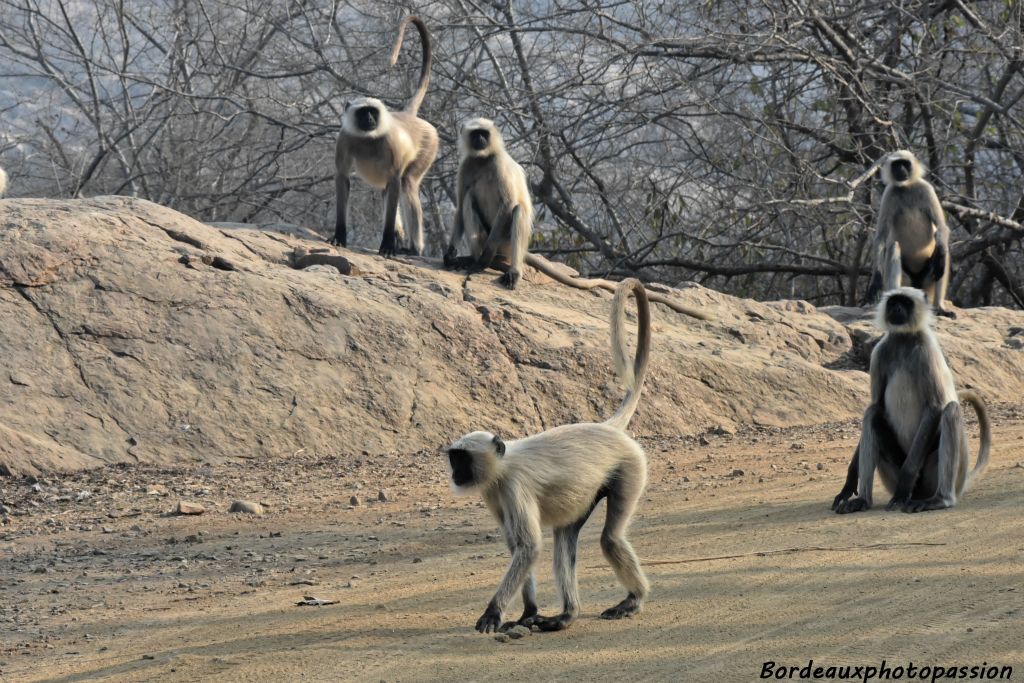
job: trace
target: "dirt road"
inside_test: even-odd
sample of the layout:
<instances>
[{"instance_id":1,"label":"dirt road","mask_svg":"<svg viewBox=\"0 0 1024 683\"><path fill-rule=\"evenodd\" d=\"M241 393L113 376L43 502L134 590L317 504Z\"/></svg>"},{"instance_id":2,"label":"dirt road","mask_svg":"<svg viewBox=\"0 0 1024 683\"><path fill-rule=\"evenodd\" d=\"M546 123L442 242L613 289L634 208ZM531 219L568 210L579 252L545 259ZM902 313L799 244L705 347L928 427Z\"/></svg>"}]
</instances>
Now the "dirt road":
<instances>
[{"instance_id":1,"label":"dirt road","mask_svg":"<svg viewBox=\"0 0 1024 683\"><path fill-rule=\"evenodd\" d=\"M858 431L854 422L811 429L708 435L706 440L646 439L652 479L631 536L645 562L654 592L642 616L620 622L600 621L597 614L623 597L598 548L600 511L581 535L580 586L584 615L569 631L502 643L471 630L508 561L495 525L475 499L450 496L440 455L425 453L351 462L295 456L275 463L232 463L173 471L111 468L30 483L0 480L0 496L7 506L7 524L0 527L0 679L5 681L566 680L757 680L764 663L832 665L1008 665L1024 677L1024 534L1020 517L1024 480L1024 408L1005 406L995 411L996 441L992 467L959 508L912 516L880 509L844 518L829 512ZM538 577L542 609L558 609L546 551ZM261 517L226 513L235 498L263 501L269 510ZM182 499L201 502L208 512L196 518L166 514ZM326 607L295 607L304 594L339 601Z\"/></svg>"}]
</instances>

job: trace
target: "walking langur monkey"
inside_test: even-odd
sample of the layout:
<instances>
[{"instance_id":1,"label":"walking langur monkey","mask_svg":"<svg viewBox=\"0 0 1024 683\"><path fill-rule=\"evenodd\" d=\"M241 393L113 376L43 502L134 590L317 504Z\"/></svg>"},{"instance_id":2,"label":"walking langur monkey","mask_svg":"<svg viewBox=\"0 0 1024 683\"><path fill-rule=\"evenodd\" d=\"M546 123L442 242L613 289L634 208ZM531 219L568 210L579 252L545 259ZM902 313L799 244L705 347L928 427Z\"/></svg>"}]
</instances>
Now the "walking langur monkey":
<instances>
[{"instance_id":1,"label":"walking langur monkey","mask_svg":"<svg viewBox=\"0 0 1024 683\"><path fill-rule=\"evenodd\" d=\"M454 224L444 258L444 266L482 270L493 266L505 271L500 281L510 289L515 289L521 279L525 263L563 284L582 289L600 288L615 292L616 285L604 279L572 278L556 268L544 258L527 252L533 227L534 211L527 177L524 170L507 152L500 132L492 121L485 118L472 118L460 125L458 144L460 161L456 185L457 204ZM709 320L708 315L659 294L648 292L648 299L668 306L674 310L702 320ZM471 257L457 257L458 243L465 237L471 252Z\"/></svg>"},{"instance_id":2,"label":"walking langur monkey","mask_svg":"<svg viewBox=\"0 0 1024 683\"><path fill-rule=\"evenodd\" d=\"M866 510L872 505L872 487L876 467L887 490L894 494L886 509L901 508L905 513L952 507L987 466L991 445L991 429L985 405L974 392L966 391L957 394L953 377L930 325L931 317L925 297L920 290L904 287L887 293L879 305L876 322L885 334L873 350L870 363L871 403L864 415L862 435L849 467L845 485L833 502L832 509L841 514ZM969 471L969 452L960 400L970 402L979 419L981 445L974 468Z\"/></svg>"},{"instance_id":3,"label":"walking langur monkey","mask_svg":"<svg viewBox=\"0 0 1024 683\"><path fill-rule=\"evenodd\" d=\"M424 243L422 209L419 196L419 184L436 157L438 149L438 135L434 126L416 116L429 84L432 50L429 34L422 20L414 16L407 16L401 23L391 56L390 65L396 64L407 25L411 23L418 29L422 45L422 68L418 88L404 111L390 112L379 99L362 97L347 103L336 147L336 225L331 244L347 246L347 212L352 169L371 186L385 191L384 231L379 254L392 257L397 252L402 229L409 230L410 250L417 255L422 254Z\"/></svg>"},{"instance_id":4,"label":"walking langur monkey","mask_svg":"<svg viewBox=\"0 0 1024 683\"><path fill-rule=\"evenodd\" d=\"M506 442L490 432L478 431L463 436L447 448L452 485L457 492L479 490L489 510L499 522L513 558L497 590L475 627L485 633L509 628L516 623L548 631L565 629L576 619L579 609L576 567L577 535L602 497L607 500L606 519L600 542L603 554L628 592L626 598L600 615L604 619L619 619L639 613L649 586L625 532L647 481L646 457L640 445L624 432L637 406L647 370L651 339L649 306L645 290L639 281L631 278L620 283L613 298L611 316L611 350L618 375L628 390L617 412L607 422L563 425L530 437ZM563 603L563 612L555 616L538 615L533 569L542 545L541 527L554 527L554 573ZM632 291L637 303L638 331L637 352L631 368L628 361L625 337L625 304ZM522 595L524 610L517 622L501 622L505 609L518 590Z\"/></svg>"},{"instance_id":5,"label":"walking langur monkey","mask_svg":"<svg viewBox=\"0 0 1024 683\"><path fill-rule=\"evenodd\" d=\"M876 272L866 295L867 301L874 301L880 292L891 291L905 284L924 290L938 315L955 318L955 313L945 307L945 297L950 275L949 229L941 206L933 186L923 178L925 169L910 151L901 150L888 155L882 166L882 179L886 186L879 207L875 236Z\"/></svg>"}]
</instances>

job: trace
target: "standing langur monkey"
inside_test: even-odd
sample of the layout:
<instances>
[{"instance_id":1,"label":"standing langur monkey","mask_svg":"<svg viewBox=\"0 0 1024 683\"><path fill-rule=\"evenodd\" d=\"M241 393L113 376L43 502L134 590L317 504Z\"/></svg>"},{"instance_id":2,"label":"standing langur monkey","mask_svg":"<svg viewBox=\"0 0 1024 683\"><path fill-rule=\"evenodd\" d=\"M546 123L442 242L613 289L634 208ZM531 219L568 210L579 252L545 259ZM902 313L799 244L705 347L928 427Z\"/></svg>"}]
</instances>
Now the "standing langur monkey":
<instances>
[{"instance_id":1,"label":"standing langur monkey","mask_svg":"<svg viewBox=\"0 0 1024 683\"><path fill-rule=\"evenodd\" d=\"M883 163L881 171L885 187L878 211L875 240L876 271L866 295L867 301L875 301L880 291L885 292L909 284L925 291L937 315L955 319L956 314L945 307L945 297L950 275L949 229L941 206L933 186L923 178L925 170L911 151L901 150L889 155Z\"/></svg>"},{"instance_id":2,"label":"standing langur monkey","mask_svg":"<svg viewBox=\"0 0 1024 683\"><path fill-rule=\"evenodd\" d=\"M600 615L606 619L618 619L639 614L649 586L625 532L646 483L646 457L640 445L624 432L636 409L648 364L651 337L649 306L645 290L638 280L628 279L620 283L613 298L611 316L611 348L616 370L628 390L617 412L607 422L563 425L536 435L506 443L490 432L476 431L461 437L447 448L453 488L458 492L479 490L489 510L502 526L503 535L512 554L511 562L496 592L475 627L481 632L504 630L516 623L549 631L566 629L580 611L576 573L576 552L579 532L602 497L607 499L606 519L600 542L602 552L628 593L626 598ZM563 603L563 612L555 616L538 615L533 569L541 548L543 526L554 527L554 574ZM636 356L630 368L625 341L625 304L632 291L637 303L638 337ZM514 595L520 590L525 608L517 622L502 622L503 613Z\"/></svg>"},{"instance_id":3,"label":"standing langur monkey","mask_svg":"<svg viewBox=\"0 0 1024 683\"><path fill-rule=\"evenodd\" d=\"M422 46L422 68L418 88L404 111L390 112L379 99L363 97L353 100L346 105L342 126L336 145L336 225L331 244L347 246L347 212L352 169L371 186L385 191L384 231L379 254L392 257L397 252L403 228L410 231L410 250L417 255L422 254L424 243L422 210L419 195L420 182L435 159L438 149L438 135L434 126L416 116L429 84L432 50L429 34L422 20L414 16L407 16L401 21L389 64L396 64L407 25L411 23L419 30Z\"/></svg>"},{"instance_id":4,"label":"standing langur monkey","mask_svg":"<svg viewBox=\"0 0 1024 683\"><path fill-rule=\"evenodd\" d=\"M515 289L522 276L525 263L563 284L580 289L598 288L615 291L616 285L606 280L573 278L555 268L547 260L528 252L533 227L534 211L526 172L507 152L500 132L492 121L485 118L472 118L460 125L458 141L460 163L456 183L456 211L454 225L444 257L444 266L482 270L492 266L505 271L500 281L510 289ZM702 320L709 320L707 314L681 304L660 294L648 292L648 299L668 306L674 310ZM472 254L468 257L457 257L459 241L465 237Z\"/></svg>"},{"instance_id":5,"label":"standing langur monkey","mask_svg":"<svg viewBox=\"0 0 1024 683\"><path fill-rule=\"evenodd\" d=\"M872 352L870 365L871 403L864 415L861 439L850 464L845 485L833 502L832 509L841 514L866 510L872 506L872 487L876 467L886 489L894 494L886 509L901 508L905 513L952 507L987 466L991 445L991 429L985 405L973 391L957 393L953 377L930 324L931 316L923 293L915 288L904 287L886 293L879 305L876 322L885 333ZM978 415L981 443L975 466L969 471L969 451L960 399L970 403Z\"/></svg>"}]
</instances>

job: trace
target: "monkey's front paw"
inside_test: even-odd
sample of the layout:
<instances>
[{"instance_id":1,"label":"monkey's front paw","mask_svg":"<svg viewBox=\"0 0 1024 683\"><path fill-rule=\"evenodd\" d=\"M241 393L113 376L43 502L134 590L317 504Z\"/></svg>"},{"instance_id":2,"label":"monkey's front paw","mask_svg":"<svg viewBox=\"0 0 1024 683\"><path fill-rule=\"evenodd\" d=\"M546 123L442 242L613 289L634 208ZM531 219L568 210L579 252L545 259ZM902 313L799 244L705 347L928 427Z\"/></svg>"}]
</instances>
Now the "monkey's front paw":
<instances>
[{"instance_id":1,"label":"monkey's front paw","mask_svg":"<svg viewBox=\"0 0 1024 683\"><path fill-rule=\"evenodd\" d=\"M454 248L450 248L446 250L443 256L443 263L446 268L452 268L457 262L457 253Z\"/></svg>"},{"instance_id":2,"label":"monkey's front paw","mask_svg":"<svg viewBox=\"0 0 1024 683\"><path fill-rule=\"evenodd\" d=\"M919 500L910 500L905 503L902 508L903 512L908 513L914 513L931 510L944 509L949 507L949 502L940 496L935 496L931 498Z\"/></svg>"},{"instance_id":3,"label":"monkey's front paw","mask_svg":"<svg viewBox=\"0 0 1024 683\"><path fill-rule=\"evenodd\" d=\"M515 290L521 279L521 274L517 271L510 270L500 277L500 282L509 289L511 290Z\"/></svg>"},{"instance_id":4,"label":"monkey's front paw","mask_svg":"<svg viewBox=\"0 0 1024 683\"><path fill-rule=\"evenodd\" d=\"M336 246L347 247L347 237L344 235L335 234L329 241L328 239L329 244Z\"/></svg>"},{"instance_id":5,"label":"monkey's front paw","mask_svg":"<svg viewBox=\"0 0 1024 683\"><path fill-rule=\"evenodd\" d=\"M502 624L500 611L489 605L477 622L475 627L477 631L483 633L498 632Z\"/></svg>"},{"instance_id":6,"label":"monkey's front paw","mask_svg":"<svg viewBox=\"0 0 1024 683\"><path fill-rule=\"evenodd\" d=\"M390 258L395 256L397 252L397 247L396 242L393 238L389 240L386 236L381 244L378 252L381 257Z\"/></svg>"},{"instance_id":7,"label":"monkey's front paw","mask_svg":"<svg viewBox=\"0 0 1024 683\"><path fill-rule=\"evenodd\" d=\"M857 497L840 503L839 507L835 510L837 514L846 514L868 510L870 505L867 501L862 498Z\"/></svg>"},{"instance_id":8,"label":"monkey's front paw","mask_svg":"<svg viewBox=\"0 0 1024 683\"><path fill-rule=\"evenodd\" d=\"M852 491L847 491L843 490L834 499L831 508L834 511L836 511L856 492Z\"/></svg>"},{"instance_id":9,"label":"monkey's front paw","mask_svg":"<svg viewBox=\"0 0 1024 683\"><path fill-rule=\"evenodd\" d=\"M892 498L886 506L886 511L891 511L897 509L901 509L905 510L911 504L910 496L897 493Z\"/></svg>"},{"instance_id":10,"label":"monkey's front paw","mask_svg":"<svg viewBox=\"0 0 1024 683\"><path fill-rule=\"evenodd\" d=\"M956 313L950 310L943 308L935 308L935 314L939 316L944 317L951 319L956 319L957 317Z\"/></svg>"}]
</instances>

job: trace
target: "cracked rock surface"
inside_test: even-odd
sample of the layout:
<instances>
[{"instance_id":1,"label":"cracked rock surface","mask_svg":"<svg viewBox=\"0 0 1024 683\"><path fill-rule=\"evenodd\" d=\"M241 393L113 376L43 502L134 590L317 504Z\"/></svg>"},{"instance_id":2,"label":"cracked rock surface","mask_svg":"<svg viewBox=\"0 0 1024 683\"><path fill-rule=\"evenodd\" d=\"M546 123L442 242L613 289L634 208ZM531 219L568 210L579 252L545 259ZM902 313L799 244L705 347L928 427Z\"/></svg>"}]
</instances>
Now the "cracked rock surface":
<instances>
[{"instance_id":1,"label":"cracked rock surface","mask_svg":"<svg viewBox=\"0 0 1024 683\"><path fill-rule=\"evenodd\" d=\"M471 276L439 270L437 260L385 260L357 250L340 250L354 273L343 276L336 267L291 268L296 249L319 253L327 245L299 237L232 226L211 227L153 203L121 196L82 200L0 200L0 473L21 474L138 462L167 465L241 458L269 459L297 452L374 455L439 448L469 429L488 429L511 439L565 422L604 420L622 399L607 349L610 293L572 290L532 272L514 293L501 288L494 273ZM667 291L685 303L710 310L716 319L704 323L654 305L654 362L632 430L642 436L700 434L715 426L757 425L789 427L847 419L862 412L866 396L865 353L873 335L861 309L816 309L805 302L758 303L692 285ZM1020 395L1024 384L1024 313L994 308L962 311L958 321L939 321L940 336L962 385L974 386L991 399Z\"/></svg>"}]
</instances>

